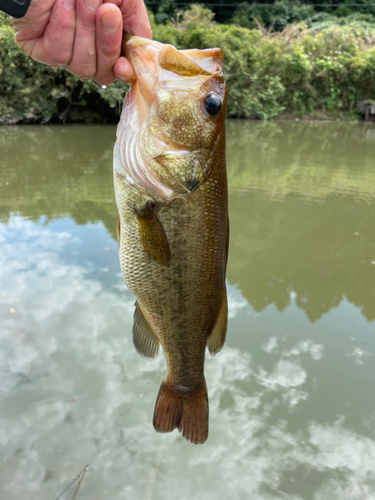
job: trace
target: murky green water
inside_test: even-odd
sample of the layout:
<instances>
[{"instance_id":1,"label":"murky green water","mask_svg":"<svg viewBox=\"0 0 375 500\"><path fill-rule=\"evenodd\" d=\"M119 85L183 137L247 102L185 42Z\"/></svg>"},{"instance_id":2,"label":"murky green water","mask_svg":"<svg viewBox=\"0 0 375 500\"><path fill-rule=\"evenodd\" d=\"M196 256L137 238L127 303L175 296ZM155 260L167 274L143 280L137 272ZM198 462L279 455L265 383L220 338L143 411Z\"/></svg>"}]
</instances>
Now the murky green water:
<instances>
[{"instance_id":1,"label":"murky green water","mask_svg":"<svg viewBox=\"0 0 375 500\"><path fill-rule=\"evenodd\" d=\"M261 123L228 122L228 162L230 197L231 238L228 278L230 319L226 347L214 358L207 358L206 376L210 400L210 437L204 446L192 446L176 432L165 436L154 432L151 415L164 370L163 355L152 363L139 358L132 345L131 332L134 297L127 291L120 275L115 237L115 215L111 160L115 127L25 127L0 129L0 499L54 500L89 460L95 457L79 489L76 500L192 500L300 500L367 500L375 497L375 128L350 124ZM75 487L62 497L71 500Z\"/></svg>"}]
</instances>

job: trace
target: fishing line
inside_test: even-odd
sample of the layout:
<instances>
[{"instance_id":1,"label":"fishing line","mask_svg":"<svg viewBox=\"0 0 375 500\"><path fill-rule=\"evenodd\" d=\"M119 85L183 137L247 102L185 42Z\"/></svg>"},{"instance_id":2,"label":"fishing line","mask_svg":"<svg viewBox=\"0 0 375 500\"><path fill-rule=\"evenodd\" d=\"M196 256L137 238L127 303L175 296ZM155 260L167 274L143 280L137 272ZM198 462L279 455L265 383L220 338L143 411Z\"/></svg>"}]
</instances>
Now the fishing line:
<instances>
[{"instance_id":1,"label":"fishing line","mask_svg":"<svg viewBox=\"0 0 375 500\"><path fill-rule=\"evenodd\" d=\"M100 452L97 452L94 456L72 481L63 491L55 500L60 500L62 497L77 480L79 480L79 482L73 496L72 500L74 500L76 496L78 490L85 474L91 464L98 454Z\"/></svg>"},{"instance_id":2,"label":"fishing line","mask_svg":"<svg viewBox=\"0 0 375 500\"><path fill-rule=\"evenodd\" d=\"M79 481L76 489L73 495L72 500L75 500L76 496L77 493L80 486L82 482L86 472L88 469L88 467L86 467Z\"/></svg>"}]
</instances>

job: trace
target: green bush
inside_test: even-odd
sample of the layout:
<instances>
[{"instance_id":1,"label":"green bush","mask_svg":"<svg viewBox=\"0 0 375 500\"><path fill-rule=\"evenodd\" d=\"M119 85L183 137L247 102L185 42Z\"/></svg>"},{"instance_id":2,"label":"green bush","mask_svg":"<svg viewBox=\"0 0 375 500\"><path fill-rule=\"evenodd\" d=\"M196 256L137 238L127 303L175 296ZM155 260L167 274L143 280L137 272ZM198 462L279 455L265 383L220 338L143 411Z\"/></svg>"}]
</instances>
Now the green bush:
<instances>
[{"instance_id":1,"label":"green bush","mask_svg":"<svg viewBox=\"0 0 375 500\"><path fill-rule=\"evenodd\" d=\"M229 91L228 116L235 117L267 119L277 117L283 114L296 115L353 116L358 102L365 99L375 100L375 29L365 14L356 14L351 21L326 14L314 14L308 23L302 22L288 25L281 31L270 31L262 28L250 29L231 24L227 25L215 23L211 10L193 4L190 9L163 24L157 24L151 13L150 17L155 39L182 49L195 47L201 49L218 46L224 50L224 68ZM55 70L30 60L14 43L12 29L4 17L0 19L0 123L44 122L53 121L82 122L114 122L118 120L120 107L126 87L116 83L103 90L93 82L83 82L61 69Z\"/></svg>"},{"instance_id":2,"label":"green bush","mask_svg":"<svg viewBox=\"0 0 375 500\"><path fill-rule=\"evenodd\" d=\"M32 60L14 43L14 33L6 16L0 12L0 124L25 123L35 122L44 123L52 121L65 122L112 122L118 120L119 111L127 86L117 83L103 89L93 81L84 82L60 68L56 70Z\"/></svg>"},{"instance_id":3,"label":"green bush","mask_svg":"<svg viewBox=\"0 0 375 500\"><path fill-rule=\"evenodd\" d=\"M335 18L335 22L327 22L332 17L322 13L316 16L316 22L311 21L310 27L305 23L289 24L280 32L273 32L263 29L248 29L233 25L214 24L210 11L199 6L192 6L191 10L185 13L179 21L161 26L154 25L154 33L156 39L173 44L180 48L196 47L203 48L218 46L223 49L225 57L225 73L229 90L228 109L228 116L259 118L264 119L276 117L283 113L298 115L323 113L327 116L334 116L338 114L353 114L358 100L375 98L371 59L375 45L375 28L362 16L356 15L351 23ZM328 24L324 28L318 25L323 22Z\"/></svg>"},{"instance_id":4,"label":"green bush","mask_svg":"<svg viewBox=\"0 0 375 500\"><path fill-rule=\"evenodd\" d=\"M275 30L281 30L287 25L292 23L304 21L312 17L315 13L314 8L309 5L301 5L299 1L292 2L284 0L278 0L272 4L264 4L264 6L257 4L253 4L244 2L237 7L232 18L232 22L239 25L250 29L257 27L257 21L264 27L271 27Z\"/></svg>"}]
</instances>

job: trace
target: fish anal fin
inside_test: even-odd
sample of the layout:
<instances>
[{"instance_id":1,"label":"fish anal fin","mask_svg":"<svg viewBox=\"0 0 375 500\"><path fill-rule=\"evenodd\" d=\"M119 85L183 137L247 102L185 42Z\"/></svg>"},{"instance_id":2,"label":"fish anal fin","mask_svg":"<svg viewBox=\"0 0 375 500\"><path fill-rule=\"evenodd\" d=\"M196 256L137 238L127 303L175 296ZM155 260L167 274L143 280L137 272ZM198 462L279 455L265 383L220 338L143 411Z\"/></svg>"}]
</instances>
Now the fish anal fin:
<instances>
[{"instance_id":1,"label":"fish anal fin","mask_svg":"<svg viewBox=\"0 0 375 500\"><path fill-rule=\"evenodd\" d=\"M136 301L135 306L136 306L134 314L133 329L133 342L135 347L137 351L141 356L146 358L150 360L156 358L158 354L159 346L159 342L155 334L152 330L143 313L138 301Z\"/></svg>"},{"instance_id":2,"label":"fish anal fin","mask_svg":"<svg viewBox=\"0 0 375 500\"><path fill-rule=\"evenodd\" d=\"M171 261L171 255L168 240L163 227L152 205L148 203L143 210L137 212L137 218L139 234L143 248L147 255L158 263L166 265Z\"/></svg>"},{"instance_id":3,"label":"fish anal fin","mask_svg":"<svg viewBox=\"0 0 375 500\"><path fill-rule=\"evenodd\" d=\"M225 342L227 327L228 307L227 302L227 298L226 287L224 283L220 303L219 309L215 323L213 328L207 340L207 346L210 353L213 356L219 352L222 348Z\"/></svg>"},{"instance_id":4,"label":"fish anal fin","mask_svg":"<svg viewBox=\"0 0 375 500\"><path fill-rule=\"evenodd\" d=\"M169 384L164 380L160 388L154 412L153 424L156 431L161 432L170 432L177 428L182 434L184 438L195 444L201 444L205 442L208 436L208 399L206 385L204 380L201 388L195 391L185 391Z\"/></svg>"}]
</instances>

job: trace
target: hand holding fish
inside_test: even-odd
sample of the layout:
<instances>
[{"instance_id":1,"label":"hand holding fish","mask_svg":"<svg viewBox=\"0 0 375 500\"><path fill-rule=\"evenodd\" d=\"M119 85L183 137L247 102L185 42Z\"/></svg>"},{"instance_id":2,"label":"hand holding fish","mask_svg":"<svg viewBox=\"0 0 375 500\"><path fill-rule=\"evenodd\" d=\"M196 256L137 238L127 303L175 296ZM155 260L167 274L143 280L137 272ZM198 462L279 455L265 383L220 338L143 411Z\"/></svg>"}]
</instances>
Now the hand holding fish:
<instances>
[{"instance_id":1,"label":"hand holding fish","mask_svg":"<svg viewBox=\"0 0 375 500\"><path fill-rule=\"evenodd\" d=\"M134 80L135 76L132 66L125 57L120 57L123 29L135 35L151 38L152 32L143 0L32 0L27 14L22 19L10 18L16 32L15 41L29 56L38 61L56 68L62 66L72 73L85 80L92 78L101 85L107 85L113 82L116 77L121 80L129 82Z\"/></svg>"}]
</instances>

